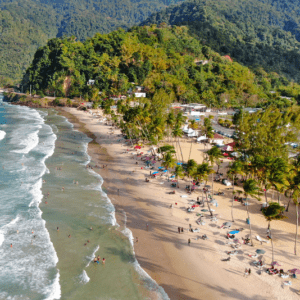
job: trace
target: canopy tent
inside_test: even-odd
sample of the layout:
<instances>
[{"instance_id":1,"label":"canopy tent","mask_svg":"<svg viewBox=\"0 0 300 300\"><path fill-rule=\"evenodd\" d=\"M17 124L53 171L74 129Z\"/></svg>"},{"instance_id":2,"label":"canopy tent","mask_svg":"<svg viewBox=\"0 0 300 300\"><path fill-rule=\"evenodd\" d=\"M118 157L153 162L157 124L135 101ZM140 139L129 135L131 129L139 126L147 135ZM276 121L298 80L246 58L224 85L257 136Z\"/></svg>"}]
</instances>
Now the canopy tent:
<instances>
[{"instance_id":1,"label":"canopy tent","mask_svg":"<svg viewBox=\"0 0 300 300\"><path fill-rule=\"evenodd\" d=\"M233 147L228 145L225 145L222 149L223 151L232 152L233 151Z\"/></svg>"}]
</instances>

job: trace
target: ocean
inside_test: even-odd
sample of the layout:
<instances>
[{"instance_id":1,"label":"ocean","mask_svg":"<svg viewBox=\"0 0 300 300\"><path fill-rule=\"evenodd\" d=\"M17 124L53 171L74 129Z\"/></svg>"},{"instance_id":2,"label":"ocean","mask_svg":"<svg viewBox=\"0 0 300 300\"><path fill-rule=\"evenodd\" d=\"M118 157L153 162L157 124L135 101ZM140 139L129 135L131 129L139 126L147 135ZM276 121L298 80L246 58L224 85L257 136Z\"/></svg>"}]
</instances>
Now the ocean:
<instances>
[{"instance_id":1,"label":"ocean","mask_svg":"<svg viewBox=\"0 0 300 300\"><path fill-rule=\"evenodd\" d=\"M114 206L102 188L103 178L86 165L94 165L87 153L88 144L91 140L84 134L73 129L73 125L64 117L59 115L54 109L34 109L3 102L0 94L0 268L0 299L16 300L21 299L75 299L119 299L123 300L146 299L169 299L163 289L142 270L135 258L131 231L126 226L126 214L121 225L117 224ZM93 262L94 256L100 256L100 264ZM103 257L107 261L102 264Z\"/></svg>"}]
</instances>

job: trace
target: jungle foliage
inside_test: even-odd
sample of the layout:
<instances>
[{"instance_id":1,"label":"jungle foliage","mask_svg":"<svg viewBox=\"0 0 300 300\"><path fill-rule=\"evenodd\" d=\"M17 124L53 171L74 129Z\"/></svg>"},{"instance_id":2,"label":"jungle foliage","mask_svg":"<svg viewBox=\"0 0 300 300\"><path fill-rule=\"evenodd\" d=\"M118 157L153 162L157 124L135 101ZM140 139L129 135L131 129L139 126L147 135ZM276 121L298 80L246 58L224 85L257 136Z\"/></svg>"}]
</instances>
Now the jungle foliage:
<instances>
[{"instance_id":1,"label":"jungle foliage","mask_svg":"<svg viewBox=\"0 0 300 300\"><path fill-rule=\"evenodd\" d=\"M237 61L249 67L255 71L261 67L268 72L275 72L298 82L300 81L300 54L299 50L300 42L300 19L299 15L300 5L300 0L281 0L191 0L175 6L171 6L159 12L154 14L141 24L143 25L164 23L172 25L188 25L190 34L196 37L204 44L209 46L215 51L223 55L229 55Z\"/></svg>"},{"instance_id":2,"label":"jungle foliage","mask_svg":"<svg viewBox=\"0 0 300 300\"><path fill-rule=\"evenodd\" d=\"M132 82L144 86L148 97L159 106L166 106L170 103L177 101L188 103L193 102L202 102L217 107L258 105L262 106L271 102L283 107L292 105L299 96L300 86L289 82L275 73L268 74L262 70L256 75L247 68L220 55L188 34L188 27L166 26L134 27L127 31L120 29L109 34L98 34L82 43L74 37L60 39L56 38L49 40L46 46L39 48L31 65L28 69L22 83L25 90L29 91L30 84L33 91L48 95L65 96L73 97L83 95L86 100L99 100L99 91L102 99L115 95L124 94L133 87ZM286 95L293 94L293 98L282 104L280 96L283 92ZM95 80L95 84L91 86L86 85L89 79ZM269 89L277 89L277 93L271 94Z\"/></svg>"}]
</instances>

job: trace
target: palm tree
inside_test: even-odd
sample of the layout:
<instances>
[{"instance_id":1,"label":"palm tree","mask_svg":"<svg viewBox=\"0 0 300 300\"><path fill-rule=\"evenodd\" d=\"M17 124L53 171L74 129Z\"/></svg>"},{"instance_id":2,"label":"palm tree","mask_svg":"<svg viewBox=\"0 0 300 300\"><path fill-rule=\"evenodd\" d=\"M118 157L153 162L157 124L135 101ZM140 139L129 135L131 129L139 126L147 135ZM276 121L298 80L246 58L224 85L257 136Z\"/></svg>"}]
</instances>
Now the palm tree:
<instances>
[{"instance_id":1,"label":"palm tree","mask_svg":"<svg viewBox=\"0 0 300 300\"><path fill-rule=\"evenodd\" d=\"M183 156L181 147L179 139L179 137L182 137L183 135L183 131L182 131L180 126L179 124L175 124L175 126L174 126L172 134L175 139L175 141L177 137L177 142L179 146L181 154L182 161L183 163Z\"/></svg>"},{"instance_id":2,"label":"palm tree","mask_svg":"<svg viewBox=\"0 0 300 300\"><path fill-rule=\"evenodd\" d=\"M172 153L168 152L164 155L164 160L161 165L167 169L169 169L175 167L176 163L176 161L172 155Z\"/></svg>"},{"instance_id":3,"label":"palm tree","mask_svg":"<svg viewBox=\"0 0 300 300\"><path fill-rule=\"evenodd\" d=\"M294 254L297 255L297 248L298 230L299 210L299 204L300 184L300 171L296 171L295 173L288 176L288 183L287 189L285 193L286 197L288 195L290 198L286 211L288 211L289 204L291 200L292 198L293 200L293 201L296 206L296 228L295 239Z\"/></svg>"},{"instance_id":4,"label":"palm tree","mask_svg":"<svg viewBox=\"0 0 300 300\"><path fill-rule=\"evenodd\" d=\"M193 176L196 172L197 168L197 164L198 165L196 161L192 159L191 159L189 160L188 160L187 164L187 168L186 168L188 176L189 176L189 178ZM191 187L191 185L189 186ZM191 188L190 189L191 192Z\"/></svg>"},{"instance_id":5,"label":"palm tree","mask_svg":"<svg viewBox=\"0 0 300 300\"><path fill-rule=\"evenodd\" d=\"M195 120L189 120L189 124L188 128L190 128L194 130L196 130L198 127L198 125ZM193 140L191 140L191 145L189 155L188 160L190 160L191 152L192 148Z\"/></svg>"},{"instance_id":6,"label":"palm tree","mask_svg":"<svg viewBox=\"0 0 300 300\"><path fill-rule=\"evenodd\" d=\"M252 233L250 217L248 205L248 197L250 196L259 200L261 199L257 196L261 195L258 185L256 181L252 179L247 179L243 184L243 186L244 194L246 198L246 202L247 214L249 223L250 235L251 245L253 245L252 238Z\"/></svg>"},{"instance_id":7,"label":"palm tree","mask_svg":"<svg viewBox=\"0 0 300 300\"><path fill-rule=\"evenodd\" d=\"M272 249L272 262L274 262L274 254L273 237L271 233L271 221L274 220L281 220L285 218L287 218L283 215L284 209L284 207L279 205L277 202L270 202L268 207L263 208L262 211L262 212L269 224L268 229L269 227L269 235L271 239Z\"/></svg>"},{"instance_id":8,"label":"palm tree","mask_svg":"<svg viewBox=\"0 0 300 300\"><path fill-rule=\"evenodd\" d=\"M175 168L175 172L174 172L177 179L177 188L179 188L179 177L185 176L184 175L184 171L182 166L181 165L177 165Z\"/></svg>"},{"instance_id":9,"label":"palm tree","mask_svg":"<svg viewBox=\"0 0 300 300\"><path fill-rule=\"evenodd\" d=\"M208 156L208 158L211 164L212 169L214 164L214 163L218 161L218 163L223 156L221 150L217 146L213 146L211 149L206 152ZM213 175L212 177L212 195L213 193ZM219 166L218 169L217 174L219 170Z\"/></svg>"},{"instance_id":10,"label":"palm tree","mask_svg":"<svg viewBox=\"0 0 300 300\"><path fill-rule=\"evenodd\" d=\"M228 169L227 175L232 177L233 186L232 201L231 214L232 218L232 222L234 222L233 211L234 200L235 190L234 186L235 186L236 179L237 175L244 175L244 167L243 163L239 160L236 161L234 161L229 167L229 171Z\"/></svg>"},{"instance_id":11,"label":"palm tree","mask_svg":"<svg viewBox=\"0 0 300 300\"><path fill-rule=\"evenodd\" d=\"M201 181L205 180L206 184L205 182L206 185L210 174L214 173L214 171L211 166L207 163L202 163L197 166L197 170L194 176L196 180L201 180ZM209 202L208 200L207 193L205 193L206 195L206 199L207 203L211 216L213 216L213 214L210 208ZM204 205L204 200L203 202L203 207Z\"/></svg>"}]
</instances>

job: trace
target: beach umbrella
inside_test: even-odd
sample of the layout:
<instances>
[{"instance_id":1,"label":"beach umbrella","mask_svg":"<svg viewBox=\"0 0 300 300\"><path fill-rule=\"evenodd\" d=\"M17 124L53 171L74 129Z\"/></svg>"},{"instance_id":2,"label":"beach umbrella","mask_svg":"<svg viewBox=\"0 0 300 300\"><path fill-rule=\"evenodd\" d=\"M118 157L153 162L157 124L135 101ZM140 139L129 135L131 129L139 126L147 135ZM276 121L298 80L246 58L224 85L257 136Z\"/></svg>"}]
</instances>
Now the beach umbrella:
<instances>
[{"instance_id":1,"label":"beach umbrella","mask_svg":"<svg viewBox=\"0 0 300 300\"><path fill-rule=\"evenodd\" d=\"M145 158L146 160L150 160L150 157L146 156Z\"/></svg>"},{"instance_id":2,"label":"beach umbrella","mask_svg":"<svg viewBox=\"0 0 300 300\"><path fill-rule=\"evenodd\" d=\"M156 162L157 161L152 161L152 164L155 164Z\"/></svg>"},{"instance_id":3,"label":"beach umbrella","mask_svg":"<svg viewBox=\"0 0 300 300\"><path fill-rule=\"evenodd\" d=\"M278 266L282 266L276 261L275 261L270 264L273 266L277 265Z\"/></svg>"},{"instance_id":4,"label":"beach umbrella","mask_svg":"<svg viewBox=\"0 0 300 300\"><path fill-rule=\"evenodd\" d=\"M232 234L230 235L234 234L238 234L240 232L236 230L229 232L229 234Z\"/></svg>"},{"instance_id":5,"label":"beach umbrella","mask_svg":"<svg viewBox=\"0 0 300 300\"><path fill-rule=\"evenodd\" d=\"M151 174L153 175L158 174L160 172L156 171Z\"/></svg>"},{"instance_id":6,"label":"beach umbrella","mask_svg":"<svg viewBox=\"0 0 300 300\"><path fill-rule=\"evenodd\" d=\"M137 149L141 149L141 146L136 145L134 148Z\"/></svg>"},{"instance_id":7,"label":"beach umbrella","mask_svg":"<svg viewBox=\"0 0 300 300\"><path fill-rule=\"evenodd\" d=\"M198 205L192 205L193 208L198 207L200 206Z\"/></svg>"},{"instance_id":8,"label":"beach umbrella","mask_svg":"<svg viewBox=\"0 0 300 300\"><path fill-rule=\"evenodd\" d=\"M293 269L288 271L291 273L294 274L300 274L300 270L296 268Z\"/></svg>"},{"instance_id":9,"label":"beach umbrella","mask_svg":"<svg viewBox=\"0 0 300 300\"><path fill-rule=\"evenodd\" d=\"M164 173L168 172L168 170L163 170Z\"/></svg>"},{"instance_id":10,"label":"beach umbrella","mask_svg":"<svg viewBox=\"0 0 300 300\"><path fill-rule=\"evenodd\" d=\"M182 165L182 163L181 162L177 162L177 165Z\"/></svg>"},{"instance_id":11,"label":"beach umbrella","mask_svg":"<svg viewBox=\"0 0 300 300\"><path fill-rule=\"evenodd\" d=\"M208 212L208 210L207 209L203 209L200 211L204 212Z\"/></svg>"},{"instance_id":12,"label":"beach umbrella","mask_svg":"<svg viewBox=\"0 0 300 300\"><path fill-rule=\"evenodd\" d=\"M265 250L259 249L257 249L256 252L258 254L264 254L265 252Z\"/></svg>"}]
</instances>

